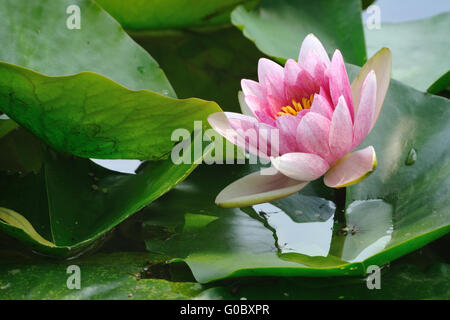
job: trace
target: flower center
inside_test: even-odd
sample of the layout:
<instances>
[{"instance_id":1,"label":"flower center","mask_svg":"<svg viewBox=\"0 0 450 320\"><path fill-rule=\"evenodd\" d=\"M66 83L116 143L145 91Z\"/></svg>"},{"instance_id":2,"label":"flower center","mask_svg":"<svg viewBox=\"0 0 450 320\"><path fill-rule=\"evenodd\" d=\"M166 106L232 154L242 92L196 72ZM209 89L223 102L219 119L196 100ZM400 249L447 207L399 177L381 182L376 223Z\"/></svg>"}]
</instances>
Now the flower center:
<instances>
[{"instance_id":1,"label":"flower center","mask_svg":"<svg viewBox=\"0 0 450 320\"><path fill-rule=\"evenodd\" d=\"M299 102L294 99L292 99L292 105L289 105L281 107L281 111L277 113L277 118L280 116L289 114L295 116L302 110L305 109L310 109L313 101L314 95L315 94L311 94L309 98L307 98L303 97L301 101L302 102Z\"/></svg>"}]
</instances>

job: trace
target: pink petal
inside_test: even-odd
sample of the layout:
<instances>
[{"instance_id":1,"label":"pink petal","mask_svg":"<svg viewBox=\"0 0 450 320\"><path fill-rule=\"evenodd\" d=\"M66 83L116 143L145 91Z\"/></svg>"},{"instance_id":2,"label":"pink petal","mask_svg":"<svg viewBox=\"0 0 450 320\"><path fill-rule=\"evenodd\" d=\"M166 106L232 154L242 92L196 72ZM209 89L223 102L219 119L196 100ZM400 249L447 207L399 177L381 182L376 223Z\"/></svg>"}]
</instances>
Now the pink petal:
<instances>
[{"instance_id":1,"label":"pink petal","mask_svg":"<svg viewBox=\"0 0 450 320\"><path fill-rule=\"evenodd\" d=\"M254 96L260 99L264 99L266 95L266 91L264 87L259 83L255 81L246 79L242 79L241 82L242 92L243 90L244 95L248 96L249 95Z\"/></svg>"},{"instance_id":2,"label":"pink petal","mask_svg":"<svg viewBox=\"0 0 450 320\"><path fill-rule=\"evenodd\" d=\"M329 162L333 159L331 159L331 154L328 141L329 141L330 120L323 116L317 113L309 112L303 117L297 130L297 141L300 145L304 147L308 153L313 153L318 155Z\"/></svg>"},{"instance_id":3,"label":"pink petal","mask_svg":"<svg viewBox=\"0 0 450 320\"><path fill-rule=\"evenodd\" d=\"M353 148L357 147L366 137L370 131L374 122L374 117L376 105L377 84L375 72L371 71L367 76L362 87L361 92L361 98L359 104L358 110L356 116L354 125L354 129Z\"/></svg>"},{"instance_id":4,"label":"pink petal","mask_svg":"<svg viewBox=\"0 0 450 320\"><path fill-rule=\"evenodd\" d=\"M280 144L279 146L280 154L284 154L286 153L300 151L300 149L296 139L297 133L297 129L299 125L304 113L300 113L296 116L288 115L282 115L276 119L276 126L280 131Z\"/></svg>"},{"instance_id":5,"label":"pink petal","mask_svg":"<svg viewBox=\"0 0 450 320\"><path fill-rule=\"evenodd\" d=\"M317 81L304 69L293 59L289 59L286 63L285 68L285 73L286 96L289 101L293 99L300 102L303 97L307 97L309 98L311 94L318 93L320 89L320 83Z\"/></svg>"},{"instance_id":6,"label":"pink petal","mask_svg":"<svg viewBox=\"0 0 450 320\"><path fill-rule=\"evenodd\" d=\"M328 90L329 87L328 78L325 77L325 72L327 68L326 64L319 58L318 54L314 51L310 51L304 60L300 61L299 59L299 64L314 78L316 82L320 83L320 85Z\"/></svg>"},{"instance_id":7,"label":"pink petal","mask_svg":"<svg viewBox=\"0 0 450 320\"><path fill-rule=\"evenodd\" d=\"M357 111L360 98L362 85L368 74L372 70L376 73L377 82L376 109L375 107L373 122L371 128L375 125L382 108L383 104L389 85L392 66L392 55L389 49L385 48L382 48L367 61L360 71L357 77L353 82L351 86L352 93L355 106L355 112Z\"/></svg>"},{"instance_id":8,"label":"pink petal","mask_svg":"<svg viewBox=\"0 0 450 320\"><path fill-rule=\"evenodd\" d=\"M267 168L257 172L253 173L238 180L229 185L219 193L215 201L220 206L226 208L231 208L248 206L261 203L273 201L278 199L286 197L297 192L306 186L308 182L303 182L291 179L279 172L272 174L274 168Z\"/></svg>"},{"instance_id":9,"label":"pink petal","mask_svg":"<svg viewBox=\"0 0 450 320\"><path fill-rule=\"evenodd\" d=\"M343 58L341 52L338 50L336 50L333 56L330 67L327 71L327 75L329 79L329 84L332 101L335 106L336 106L341 95L345 98L353 122L354 117L353 102L351 89Z\"/></svg>"},{"instance_id":10,"label":"pink petal","mask_svg":"<svg viewBox=\"0 0 450 320\"><path fill-rule=\"evenodd\" d=\"M256 111L255 114L256 118L261 122L271 126L274 127L276 126L276 122L274 118L265 113L258 111Z\"/></svg>"},{"instance_id":11,"label":"pink petal","mask_svg":"<svg viewBox=\"0 0 450 320\"><path fill-rule=\"evenodd\" d=\"M265 79L268 74L272 74L279 77L279 78L283 78L283 67L276 63L270 60L265 58L260 58L258 64L258 77L259 81L261 84L265 84Z\"/></svg>"},{"instance_id":12,"label":"pink petal","mask_svg":"<svg viewBox=\"0 0 450 320\"><path fill-rule=\"evenodd\" d=\"M351 117L345 100L343 96L341 96L338 101L338 103L332 117L330 129L329 141L331 153L333 154L334 159L339 159L345 155L352 150L353 142L353 125Z\"/></svg>"},{"instance_id":13,"label":"pink petal","mask_svg":"<svg viewBox=\"0 0 450 320\"><path fill-rule=\"evenodd\" d=\"M286 105L287 100L285 96L285 90L284 79L272 74L270 74L266 76L265 84L267 93L267 94L275 97L279 100L283 101L285 102L281 105ZM278 108L281 106L280 104Z\"/></svg>"},{"instance_id":14,"label":"pink petal","mask_svg":"<svg viewBox=\"0 0 450 320\"><path fill-rule=\"evenodd\" d=\"M323 97L327 100L329 104L332 108L334 111L335 105L333 105L331 98L329 94L329 88L328 90L326 89L327 88L321 87L319 93L319 95Z\"/></svg>"},{"instance_id":15,"label":"pink petal","mask_svg":"<svg viewBox=\"0 0 450 320\"><path fill-rule=\"evenodd\" d=\"M281 110L281 106L282 107L292 104L290 102L288 103L285 99L281 99L277 96L272 95L268 95L266 98L269 107L269 111L265 112L272 117L276 119L278 112L282 111Z\"/></svg>"},{"instance_id":16,"label":"pink petal","mask_svg":"<svg viewBox=\"0 0 450 320\"><path fill-rule=\"evenodd\" d=\"M272 163L275 168L282 173L290 178L301 181L311 181L316 179L323 175L329 168L329 164L323 159L319 156L314 154L306 153L288 153L276 158L271 158Z\"/></svg>"},{"instance_id":17,"label":"pink petal","mask_svg":"<svg viewBox=\"0 0 450 320\"><path fill-rule=\"evenodd\" d=\"M246 104L251 111L255 116L256 117L258 117L257 114L260 113L266 114L273 117L277 114L273 112L272 112L269 104L265 99L261 99L255 96L251 95L245 95L244 98Z\"/></svg>"},{"instance_id":18,"label":"pink petal","mask_svg":"<svg viewBox=\"0 0 450 320\"><path fill-rule=\"evenodd\" d=\"M319 94L315 94L314 97L313 102L311 106L311 112L314 112L319 114L331 120L332 115L333 113L333 109L328 100L321 95Z\"/></svg>"},{"instance_id":19,"label":"pink petal","mask_svg":"<svg viewBox=\"0 0 450 320\"><path fill-rule=\"evenodd\" d=\"M370 146L366 148L352 153L337 162L324 176L324 182L328 187L339 188L349 186L359 182L366 178L369 174L375 170L377 165L377 161L374 147Z\"/></svg>"},{"instance_id":20,"label":"pink petal","mask_svg":"<svg viewBox=\"0 0 450 320\"><path fill-rule=\"evenodd\" d=\"M288 59L285 65L284 72L284 77L286 85L293 86L296 84L298 76L302 69L296 61L292 59Z\"/></svg>"},{"instance_id":21,"label":"pink petal","mask_svg":"<svg viewBox=\"0 0 450 320\"><path fill-rule=\"evenodd\" d=\"M326 66L327 68L330 64L330 60L327 53L324 48L322 44L313 34L309 34L303 41L301 47L298 60L300 62L304 61L308 55L311 51L315 52L321 60Z\"/></svg>"},{"instance_id":22,"label":"pink petal","mask_svg":"<svg viewBox=\"0 0 450 320\"><path fill-rule=\"evenodd\" d=\"M277 114L280 111L281 107L291 104L291 102L286 99L285 94L285 89L284 80L272 74L266 75L266 88L267 94L266 99L269 105L270 109L270 113L272 116Z\"/></svg>"},{"instance_id":23,"label":"pink petal","mask_svg":"<svg viewBox=\"0 0 450 320\"><path fill-rule=\"evenodd\" d=\"M220 134L232 143L259 157L266 158L279 154L278 147L278 140L279 130L264 123L258 122L255 118L236 113L226 112L227 113L220 112L209 115L208 120L213 129L214 129ZM274 140L273 146L270 141Z\"/></svg>"}]
</instances>

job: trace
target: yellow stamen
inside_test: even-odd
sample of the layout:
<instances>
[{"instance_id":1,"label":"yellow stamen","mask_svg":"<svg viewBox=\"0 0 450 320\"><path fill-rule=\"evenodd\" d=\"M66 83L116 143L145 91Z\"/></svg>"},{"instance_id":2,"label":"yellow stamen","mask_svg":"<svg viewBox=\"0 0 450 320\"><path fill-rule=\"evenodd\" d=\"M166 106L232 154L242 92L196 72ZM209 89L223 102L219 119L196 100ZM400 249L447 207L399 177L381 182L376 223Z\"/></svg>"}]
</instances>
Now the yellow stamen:
<instances>
[{"instance_id":1,"label":"yellow stamen","mask_svg":"<svg viewBox=\"0 0 450 320\"><path fill-rule=\"evenodd\" d=\"M305 109L310 109L313 101L314 95L315 94L311 94L309 98L307 98L303 97L301 101L302 102L295 101L297 100L292 99L292 106L290 105L285 106L281 107L281 111L277 113L277 117L288 114L295 116L302 110Z\"/></svg>"}]
</instances>

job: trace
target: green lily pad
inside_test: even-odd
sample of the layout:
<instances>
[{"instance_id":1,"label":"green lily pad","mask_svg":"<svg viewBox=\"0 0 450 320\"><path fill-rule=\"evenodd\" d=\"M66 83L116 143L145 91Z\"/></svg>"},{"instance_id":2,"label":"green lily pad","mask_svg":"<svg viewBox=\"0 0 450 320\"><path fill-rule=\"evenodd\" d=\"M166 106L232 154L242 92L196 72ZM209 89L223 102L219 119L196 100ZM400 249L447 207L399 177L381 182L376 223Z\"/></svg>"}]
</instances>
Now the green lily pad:
<instances>
[{"instance_id":1,"label":"green lily pad","mask_svg":"<svg viewBox=\"0 0 450 320\"><path fill-rule=\"evenodd\" d=\"M368 180L347 189L347 204L357 200L382 199L391 205L394 211L393 216L394 224L392 237L385 250L377 255L373 260L386 262L420 247L439 236L448 233L450 229L450 213L448 209L450 201L447 195L450 188L450 150L444 146L450 138L450 128L446 120L450 114L450 100L417 91L394 80L387 94L383 109L376 125L361 147L373 145L377 151L378 167ZM351 73L355 75L357 70L353 69Z\"/></svg>"},{"instance_id":2,"label":"green lily pad","mask_svg":"<svg viewBox=\"0 0 450 320\"><path fill-rule=\"evenodd\" d=\"M194 98L183 100L168 97L147 90L131 91L110 80L92 72L85 72L70 76L60 77L49 77L24 68L0 62L0 106L8 116L56 149L82 157L102 159L130 159L153 160L166 157L175 143L170 138L175 129L184 128L192 133L195 120L203 120L206 125L206 117L211 113L221 111L215 103Z\"/></svg>"},{"instance_id":3,"label":"green lily pad","mask_svg":"<svg viewBox=\"0 0 450 320\"><path fill-rule=\"evenodd\" d=\"M0 140L0 149L2 153L0 160L0 171L15 172L22 174L32 171L39 171L42 164L42 151L40 146L36 139L27 132L19 127L18 129L12 130L2 138Z\"/></svg>"},{"instance_id":4,"label":"green lily pad","mask_svg":"<svg viewBox=\"0 0 450 320\"><path fill-rule=\"evenodd\" d=\"M147 29L167 29L193 27L229 23L230 18L229 15L235 6L244 2L250 2L247 0L197 0L193 2L189 0L149 0L145 1L139 0L133 0L125 2L118 0L97 0L98 3L116 19L121 23L124 28L132 30Z\"/></svg>"},{"instance_id":5,"label":"green lily pad","mask_svg":"<svg viewBox=\"0 0 450 320\"><path fill-rule=\"evenodd\" d=\"M1 138L11 131L18 127L18 124L13 121L14 120L8 119L0 119L0 138Z\"/></svg>"},{"instance_id":6,"label":"green lily pad","mask_svg":"<svg viewBox=\"0 0 450 320\"><path fill-rule=\"evenodd\" d=\"M322 42L328 53L332 54L335 49L340 48L347 62L362 66L366 59L366 53L361 15L361 0L344 1L334 0L319 0L315 1L299 0L284 0L278 1L264 0L253 10L248 10L242 6L235 9L232 14L232 23L243 31L244 35L255 42L258 48L267 55L284 59L292 58L297 60L301 43L308 33L314 33Z\"/></svg>"},{"instance_id":7,"label":"green lily pad","mask_svg":"<svg viewBox=\"0 0 450 320\"><path fill-rule=\"evenodd\" d=\"M175 95L167 79L155 60L145 50L140 47L128 36L114 19L93 1L89 0L61 0L57 1L47 0L40 1L14 0L5 0L0 3L0 38L4 44L0 49L0 61L25 67L50 76L58 76L71 75L85 71L98 73L132 90L147 89L174 97ZM78 6L80 13L80 29L70 29L67 24L71 25L73 12L69 6Z\"/></svg>"},{"instance_id":8,"label":"green lily pad","mask_svg":"<svg viewBox=\"0 0 450 320\"><path fill-rule=\"evenodd\" d=\"M162 279L139 279L138 275L146 265L146 261L155 261L165 258L145 253L118 252L109 254L99 254L89 257L67 261L53 261L38 259L31 260L7 261L3 259L0 264L0 296L2 300L55 299L68 300L88 299L92 300L101 299L119 299L123 300L144 299L171 299L175 300L192 298L199 294L203 289L201 285L191 282L172 282ZM74 281L69 278L75 274L73 270L68 268L71 266L78 266L80 273L80 288L69 289L67 283L74 285Z\"/></svg>"},{"instance_id":9,"label":"green lily pad","mask_svg":"<svg viewBox=\"0 0 450 320\"><path fill-rule=\"evenodd\" d=\"M435 248L440 245L444 249L448 244L444 238L433 243L422 249L393 262L381 269L380 274L380 289L369 290L367 286L367 278L356 277L352 278L308 278L304 277L298 278L250 278L237 280L233 279L220 286L215 286L200 293L197 299L230 299L237 300L244 298L251 300L270 300L329 299L336 300L346 299L355 300L380 299L384 300L427 299L439 299L448 300L450 296L450 285L448 278L450 267L445 257L438 254Z\"/></svg>"},{"instance_id":10,"label":"green lily pad","mask_svg":"<svg viewBox=\"0 0 450 320\"><path fill-rule=\"evenodd\" d=\"M392 81L381 115L374 129L363 145L373 145L378 154L378 169L370 177L347 190L346 213L347 225L333 224L333 218L334 198L319 180L309 184L307 188L290 197L271 203L238 209L225 209L215 206L214 199L218 192L229 183L257 168L244 165L202 166L184 182L149 207L144 226L150 230L165 228L169 232L164 236L156 239L150 236L146 244L150 251L160 252L187 262L198 282L208 282L225 278L245 276L324 276L365 275L369 265L382 265L421 247L450 232L450 220L448 192L450 181L449 149L444 147L450 138L450 126L447 120L450 115L450 103L448 99L419 92L396 81ZM406 162L412 147L417 151L416 163ZM358 68L349 66L350 77L355 78ZM304 220L292 219L296 216L306 215Z\"/></svg>"},{"instance_id":11,"label":"green lily pad","mask_svg":"<svg viewBox=\"0 0 450 320\"><path fill-rule=\"evenodd\" d=\"M365 26L365 34L367 45L367 49L369 57L382 47L388 47L392 51L393 59L393 64L392 77L412 86L417 89L423 91L427 91L431 93L438 93L447 88L450 84L450 54L448 48L450 45L450 40L446 33L450 28L450 13L445 13L421 20L399 23L382 23L380 29L369 29Z\"/></svg>"},{"instance_id":12,"label":"green lily pad","mask_svg":"<svg viewBox=\"0 0 450 320\"><path fill-rule=\"evenodd\" d=\"M166 157L174 144L170 138L174 129L185 128L192 132L194 120L205 120L207 115L220 110L215 103L195 99L179 100L169 97L175 95L164 74L153 58L133 41L109 15L93 2L86 0L74 1L45 1L22 4L18 1L6 1L1 4L1 15L0 38L9 43L0 50L0 90L0 109L12 119L58 150L79 156L101 159L142 159L153 160ZM77 5L80 9L82 24L79 29L69 29L65 22L71 16L65 12L70 5Z\"/></svg>"},{"instance_id":13,"label":"green lily pad","mask_svg":"<svg viewBox=\"0 0 450 320\"><path fill-rule=\"evenodd\" d=\"M169 190L188 176L199 160L194 155L192 164L174 164L171 159L149 163L135 175L113 172L97 165L88 159L81 159L70 155L58 153L41 143L42 162L39 169L24 173L0 171L0 230L21 241L37 251L54 256L72 256L95 245L96 241L121 222ZM34 138L22 128L9 133L16 135L26 135L31 142ZM23 158L24 152L8 155L11 161ZM193 151L192 146L187 144L186 152ZM207 145L202 151L209 152Z\"/></svg>"},{"instance_id":14,"label":"green lily pad","mask_svg":"<svg viewBox=\"0 0 450 320\"><path fill-rule=\"evenodd\" d=\"M131 32L133 39L154 56L163 68L180 98L195 97L216 102L225 110L229 111L240 112L240 107L238 102L237 93L240 89L240 81L244 78L252 79L257 77L257 60L263 56L253 43L244 37L240 31L231 26L226 28L204 30L200 31L148 32Z\"/></svg>"}]
</instances>

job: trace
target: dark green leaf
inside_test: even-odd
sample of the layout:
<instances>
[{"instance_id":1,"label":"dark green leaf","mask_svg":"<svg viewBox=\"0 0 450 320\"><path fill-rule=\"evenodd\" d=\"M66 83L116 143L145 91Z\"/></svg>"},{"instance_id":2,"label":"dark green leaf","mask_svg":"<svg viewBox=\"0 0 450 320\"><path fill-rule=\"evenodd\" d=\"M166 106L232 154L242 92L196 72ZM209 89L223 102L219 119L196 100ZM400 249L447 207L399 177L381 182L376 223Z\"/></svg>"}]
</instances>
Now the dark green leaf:
<instances>
[{"instance_id":1,"label":"dark green leaf","mask_svg":"<svg viewBox=\"0 0 450 320\"><path fill-rule=\"evenodd\" d=\"M27 244L38 251L52 255L73 255L85 248L128 217L159 197L185 178L196 166L197 158L193 157L193 164L174 164L171 159L150 163L135 175L122 174L105 169L88 160L58 153L43 145L44 161L39 171L25 174L0 172L0 229ZM186 152L192 152L191 145L186 145ZM24 154L19 154L17 158L21 158Z\"/></svg>"},{"instance_id":2,"label":"dark green leaf","mask_svg":"<svg viewBox=\"0 0 450 320\"><path fill-rule=\"evenodd\" d=\"M184 128L192 133L195 120L203 120L206 127L206 118L209 114L221 110L215 103L193 98L184 100L166 97L147 90L133 91L125 88L112 81L94 73L86 72L71 76L59 77L50 77L16 66L0 62L0 104L4 112L17 122L56 149L82 157L113 159L159 159L168 155L174 144L170 137L175 129Z\"/></svg>"},{"instance_id":3,"label":"dark green leaf","mask_svg":"<svg viewBox=\"0 0 450 320\"><path fill-rule=\"evenodd\" d=\"M244 35L255 42L258 48L267 55L284 59L290 58L297 59L301 43L308 33L314 33L323 43L328 53L332 54L335 49L340 49L347 62L360 65L366 61L366 54L361 14L361 0L342 1L336 0L318 0L314 1L302 0L262 0L255 10L248 11L245 7L241 6L235 9L232 14L232 23L243 31Z\"/></svg>"},{"instance_id":4,"label":"dark green leaf","mask_svg":"<svg viewBox=\"0 0 450 320\"><path fill-rule=\"evenodd\" d=\"M220 29L194 32L195 31L132 33L133 38L142 46L153 54L165 71L180 98L185 98L193 96L208 100L216 101L224 110L240 112L237 94L240 89L240 80L244 78L254 79L257 75L257 66L258 60L262 55L252 42L245 38L240 31L232 27Z\"/></svg>"},{"instance_id":5,"label":"dark green leaf","mask_svg":"<svg viewBox=\"0 0 450 320\"><path fill-rule=\"evenodd\" d=\"M116 19L121 23L124 28L133 30L144 29L165 29L180 28L229 23L230 17L230 13L236 5L246 2L256 2L253 0L199 0L194 1L186 0L130 0L126 2L119 0L98 0L97 2Z\"/></svg>"},{"instance_id":6,"label":"dark green leaf","mask_svg":"<svg viewBox=\"0 0 450 320\"><path fill-rule=\"evenodd\" d=\"M190 299L199 294L203 289L199 284L188 282L172 282L161 279L138 279L139 275L146 266L146 261L157 261L165 258L159 256L143 253L120 253L100 254L90 257L66 261L51 261L38 259L5 263L3 258L0 264L0 296L2 300L19 299L119 299L124 300L141 299ZM67 273L68 267L74 264L80 268L80 290L69 289L66 282L73 283L69 278L74 272Z\"/></svg>"},{"instance_id":7,"label":"dark green leaf","mask_svg":"<svg viewBox=\"0 0 450 320\"><path fill-rule=\"evenodd\" d=\"M38 1L16 0L3 0L0 5L0 38L4 44L0 49L0 61L22 66L50 76L59 76L70 75L84 71L89 71L98 73L111 79L130 89L136 90L147 89L171 96L175 95L167 79L155 60L144 50L140 47L122 30L121 26L93 1L87 0L46 0ZM71 21L71 15L65 12L72 4L80 7L80 29L68 29L67 20Z\"/></svg>"}]
</instances>

